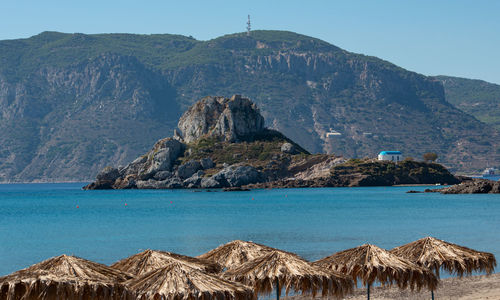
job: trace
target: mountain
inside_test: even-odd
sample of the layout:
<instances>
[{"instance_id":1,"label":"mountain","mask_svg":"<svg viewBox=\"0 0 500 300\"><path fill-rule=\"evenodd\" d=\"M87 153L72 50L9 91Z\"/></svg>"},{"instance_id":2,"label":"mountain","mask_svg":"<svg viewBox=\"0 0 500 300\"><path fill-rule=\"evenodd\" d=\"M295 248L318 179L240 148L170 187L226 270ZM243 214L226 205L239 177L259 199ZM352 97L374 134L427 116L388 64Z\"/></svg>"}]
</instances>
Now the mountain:
<instances>
[{"instance_id":1,"label":"mountain","mask_svg":"<svg viewBox=\"0 0 500 300\"><path fill-rule=\"evenodd\" d=\"M485 81L446 76L435 76L437 80L441 81L444 87L446 100L458 108L467 113L472 115L479 120L492 126L499 130L500 130L500 85L490 83Z\"/></svg>"},{"instance_id":2,"label":"mountain","mask_svg":"<svg viewBox=\"0 0 500 300\"><path fill-rule=\"evenodd\" d=\"M181 113L198 99L208 95L229 96L236 92L256 101L266 121L266 126L280 131L309 151L332 153L349 157L375 157L380 150L401 150L408 156L420 157L424 152L433 151L439 155L439 161L455 171L465 172L484 168L488 161L500 161L498 131L456 108L445 100L445 93L440 80L407 71L381 59L348 52L318 39L290 32L278 31L254 31L250 34L233 34L206 41L175 35L98 34L94 35L45 32L27 39L0 41L0 181L45 181L88 180L105 166L125 164L151 147L158 139L171 135Z\"/></svg>"}]
</instances>

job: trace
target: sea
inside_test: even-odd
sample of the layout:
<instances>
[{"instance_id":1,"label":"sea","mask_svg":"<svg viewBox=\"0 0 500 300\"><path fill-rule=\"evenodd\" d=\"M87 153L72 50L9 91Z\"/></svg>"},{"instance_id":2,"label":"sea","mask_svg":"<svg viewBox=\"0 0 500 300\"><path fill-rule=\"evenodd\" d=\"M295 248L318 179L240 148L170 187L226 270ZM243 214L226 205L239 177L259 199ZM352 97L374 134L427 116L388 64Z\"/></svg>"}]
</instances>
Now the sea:
<instances>
[{"instance_id":1,"label":"sea","mask_svg":"<svg viewBox=\"0 0 500 300\"><path fill-rule=\"evenodd\" d=\"M491 252L500 260L500 195L443 195L436 193L408 194L407 190L423 190L430 187L380 187L279 189L236 192L178 190L126 190L84 191L80 188L86 183L62 183L58 184L0 184L0 277L54 256L64 254L73 255L105 264L109 264L149 248L196 256L235 239L253 241L297 253L305 259L313 261L342 250L368 243L389 249L427 236L431 236L479 250Z\"/></svg>"}]
</instances>

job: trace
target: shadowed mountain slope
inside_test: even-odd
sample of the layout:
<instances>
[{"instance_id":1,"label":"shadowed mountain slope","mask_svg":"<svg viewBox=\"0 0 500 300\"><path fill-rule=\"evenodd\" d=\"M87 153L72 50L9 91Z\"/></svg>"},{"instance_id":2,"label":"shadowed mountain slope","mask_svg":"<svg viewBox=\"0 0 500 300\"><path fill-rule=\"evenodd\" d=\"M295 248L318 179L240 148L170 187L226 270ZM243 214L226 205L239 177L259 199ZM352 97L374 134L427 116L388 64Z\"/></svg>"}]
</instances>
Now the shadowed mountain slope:
<instances>
[{"instance_id":1,"label":"shadowed mountain slope","mask_svg":"<svg viewBox=\"0 0 500 300\"><path fill-rule=\"evenodd\" d=\"M446 76L436 76L435 78L442 82L445 89L446 100L461 110L472 115L482 122L492 125L498 130L500 130L500 85L490 83L485 81Z\"/></svg>"}]
</instances>

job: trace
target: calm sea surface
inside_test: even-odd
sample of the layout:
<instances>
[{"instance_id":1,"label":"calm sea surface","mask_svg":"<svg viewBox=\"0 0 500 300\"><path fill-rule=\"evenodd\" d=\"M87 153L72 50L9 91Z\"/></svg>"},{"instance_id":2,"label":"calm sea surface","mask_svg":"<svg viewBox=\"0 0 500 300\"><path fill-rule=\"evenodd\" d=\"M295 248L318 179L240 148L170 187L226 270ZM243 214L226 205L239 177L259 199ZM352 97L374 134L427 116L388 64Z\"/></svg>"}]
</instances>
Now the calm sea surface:
<instances>
[{"instance_id":1,"label":"calm sea surface","mask_svg":"<svg viewBox=\"0 0 500 300\"><path fill-rule=\"evenodd\" d=\"M0 276L7 274L53 256L71 254L108 264L148 248L165 250L190 255L198 255L234 239L250 240L294 252L311 261L338 251L370 242L384 248L391 248L429 235L477 249L492 252L500 259L500 195L467 195L405 194L408 189L422 190L426 187L327 188L315 189L255 190L248 192L141 191L135 190L111 191L81 191L82 184L0 184Z\"/></svg>"}]
</instances>

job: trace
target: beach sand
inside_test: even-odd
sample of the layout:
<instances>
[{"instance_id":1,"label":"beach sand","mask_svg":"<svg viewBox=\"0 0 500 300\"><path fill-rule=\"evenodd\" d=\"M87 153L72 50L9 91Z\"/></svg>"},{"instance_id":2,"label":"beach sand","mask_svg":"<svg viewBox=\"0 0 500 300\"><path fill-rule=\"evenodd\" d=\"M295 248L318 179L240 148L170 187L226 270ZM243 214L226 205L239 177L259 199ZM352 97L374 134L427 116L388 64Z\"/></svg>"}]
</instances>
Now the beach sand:
<instances>
[{"instance_id":1,"label":"beach sand","mask_svg":"<svg viewBox=\"0 0 500 300\"><path fill-rule=\"evenodd\" d=\"M435 292L435 299L449 300L449 299L472 300L486 299L491 300L500 300L500 273L487 276L474 276L459 278L449 278L441 280L439 288ZM371 289L371 299L376 300L401 299L421 300L422 299L431 299L431 293L427 290L422 290L419 292L407 290L402 291L396 288L390 288L376 287ZM361 300L366 299L366 289L356 289L354 294L344 298L351 300ZM292 297L293 298L309 299L312 297L308 296L301 297Z\"/></svg>"}]
</instances>

